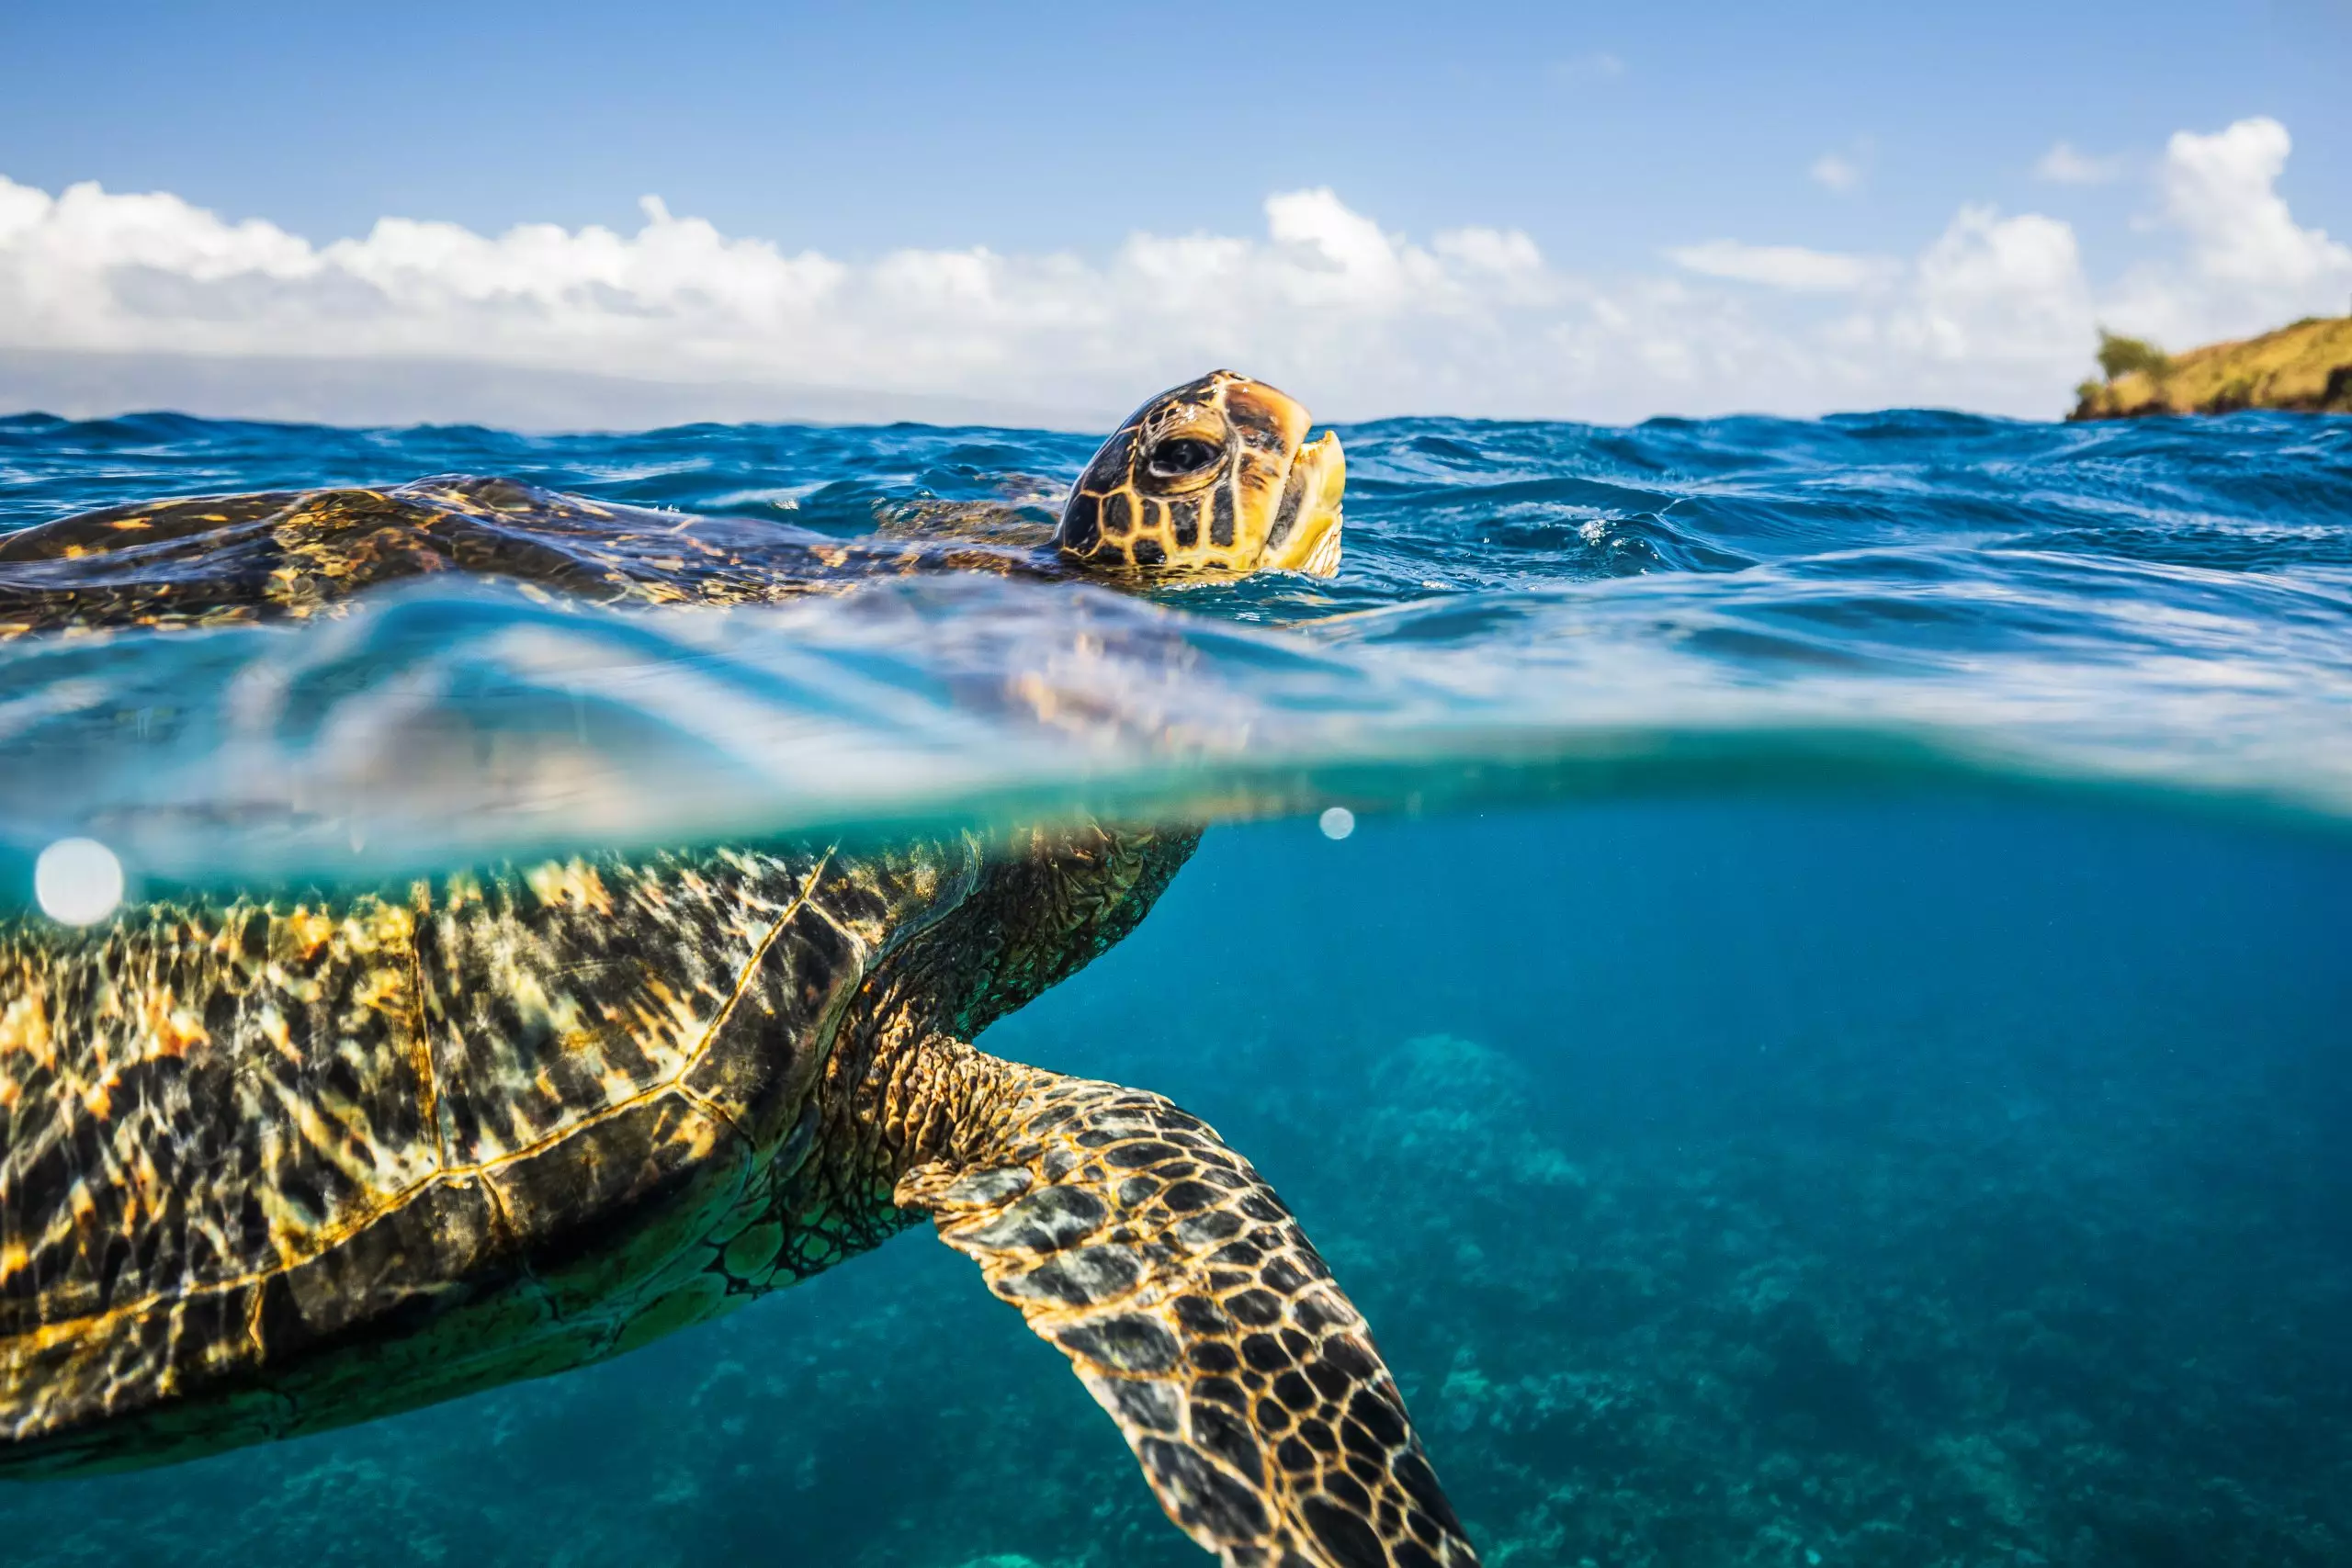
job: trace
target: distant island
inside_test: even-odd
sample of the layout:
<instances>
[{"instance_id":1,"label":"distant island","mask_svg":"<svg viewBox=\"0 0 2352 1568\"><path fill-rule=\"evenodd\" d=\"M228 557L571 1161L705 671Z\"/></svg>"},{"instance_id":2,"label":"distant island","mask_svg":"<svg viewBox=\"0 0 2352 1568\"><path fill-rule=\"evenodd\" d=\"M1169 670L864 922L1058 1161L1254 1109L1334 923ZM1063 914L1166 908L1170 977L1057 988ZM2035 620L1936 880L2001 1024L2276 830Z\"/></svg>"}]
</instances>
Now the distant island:
<instances>
[{"instance_id":1,"label":"distant island","mask_svg":"<svg viewBox=\"0 0 2352 1568\"><path fill-rule=\"evenodd\" d=\"M2105 379L2083 382L2070 421L2083 421L2165 414L2222 413L2250 409L2352 412L2352 317L2309 318L2253 339L2219 343L2170 356L2145 341L2102 332L2098 359Z\"/></svg>"}]
</instances>

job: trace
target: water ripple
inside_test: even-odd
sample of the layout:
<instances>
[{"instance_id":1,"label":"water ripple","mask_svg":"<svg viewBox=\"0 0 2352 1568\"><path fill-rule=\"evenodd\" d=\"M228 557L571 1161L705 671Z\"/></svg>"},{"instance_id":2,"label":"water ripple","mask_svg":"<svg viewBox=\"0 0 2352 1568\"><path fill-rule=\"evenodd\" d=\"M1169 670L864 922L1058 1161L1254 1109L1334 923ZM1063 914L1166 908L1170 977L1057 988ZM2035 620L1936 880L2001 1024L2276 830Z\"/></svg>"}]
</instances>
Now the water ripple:
<instances>
[{"instance_id":1,"label":"water ripple","mask_svg":"<svg viewBox=\"0 0 2352 1568\"><path fill-rule=\"evenodd\" d=\"M0 841L22 845L103 829L157 875L247 864L485 852L522 840L884 825L927 815L1080 809L1275 809L1340 794L1362 811L1495 788L1576 789L1643 756L1687 787L1802 755L1808 768L1958 767L2222 795L2352 820L2352 420L2268 414L2075 428L1899 410L1823 420L1657 420L1631 429L1431 419L1351 428L1348 557L1340 578L1168 587L1144 604L1095 590L978 581L898 582L760 614L657 618L565 611L438 584L392 596L341 624L0 649ZM641 505L784 521L847 536L910 501L998 502L1042 521L1092 445L1084 437L1001 430L695 425L638 434L529 436L470 427L349 430L144 414L98 421L0 418L0 528L154 494L398 481L437 470L489 472Z\"/></svg>"}]
</instances>

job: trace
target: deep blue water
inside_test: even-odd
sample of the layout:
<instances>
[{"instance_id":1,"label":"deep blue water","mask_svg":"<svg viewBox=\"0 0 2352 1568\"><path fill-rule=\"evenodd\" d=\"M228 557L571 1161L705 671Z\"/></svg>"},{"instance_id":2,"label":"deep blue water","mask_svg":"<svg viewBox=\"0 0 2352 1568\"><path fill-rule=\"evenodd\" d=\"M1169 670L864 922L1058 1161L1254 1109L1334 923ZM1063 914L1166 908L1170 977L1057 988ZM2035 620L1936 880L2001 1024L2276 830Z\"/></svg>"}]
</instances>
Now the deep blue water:
<instances>
[{"instance_id":1,"label":"deep blue water","mask_svg":"<svg viewBox=\"0 0 2352 1568\"><path fill-rule=\"evenodd\" d=\"M1279 1186L1374 1325L1453 1495L1492 1564L2242 1565L2352 1563L2352 421L2273 416L2068 428L1903 412L1821 422L1660 422L1629 430L1411 420L1351 429L1348 556L1339 579L1165 592L1148 606L1084 589L907 583L687 636L459 594L409 595L336 627L0 651L0 832L21 899L25 852L99 823L137 876L307 874L550 840L994 818L1094 807L1273 814L1220 826L1135 937L984 1039L999 1054L1160 1089L1211 1121ZM1202 1561L1160 1517L1113 1428L963 1261L918 1233L798 1289L606 1366L342 1433L149 1473L0 1489L0 1561L31 1563L790 1562L1069 1568ZM152 494L493 471L609 498L862 531L878 502L1050 495L1091 442L1011 432L696 428L623 437L324 430L153 419L0 422L0 526ZM549 796L528 768L405 765L402 691L498 754L589 768L593 790ZM1005 693L1024 673L1116 720L1082 748ZM329 694L253 728L236 705L272 679ZM1311 813L1340 803L1360 814L1351 838L1326 840Z\"/></svg>"}]
</instances>

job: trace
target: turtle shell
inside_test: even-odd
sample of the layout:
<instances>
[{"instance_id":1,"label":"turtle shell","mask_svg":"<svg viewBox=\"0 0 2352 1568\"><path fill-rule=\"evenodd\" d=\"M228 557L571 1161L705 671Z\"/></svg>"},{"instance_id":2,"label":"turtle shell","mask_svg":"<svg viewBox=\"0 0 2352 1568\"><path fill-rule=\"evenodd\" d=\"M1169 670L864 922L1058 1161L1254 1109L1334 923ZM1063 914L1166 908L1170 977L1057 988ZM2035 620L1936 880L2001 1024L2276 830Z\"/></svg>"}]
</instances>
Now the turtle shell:
<instances>
[{"instance_id":1,"label":"turtle shell","mask_svg":"<svg viewBox=\"0 0 2352 1568\"><path fill-rule=\"evenodd\" d=\"M816 1203L789 1189L816 1134L816 1083L847 1006L878 961L967 892L982 863L976 842L953 839L856 858L785 848L550 861L334 897L150 904L84 934L33 921L0 931L0 1432L17 1441L1 1464L35 1471L150 1462L357 1419L610 1355L816 1269L864 1244L856 1204Z\"/></svg>"},{"instance_id":2,"label":"turtle shell","mask_svg":"<svg viewBox=\"0 0 2352 1568\"><path fill-rule=\"evenodd\" d=\"M926 569L1054 575L1051 555L972 538L842 540L782 523L664 512L595 502L503 479L450 475L380 490L345 489L186 498L115 507L0 534L0 637L66 630L190 627L342 613L356 592L401 580L451 573L591 603L722 605L775 602Z\"/></svg>"},{"instance_id":3,"label":"turtle shell","mask_svg":"<svg viewBox=\"0 0 2352 1568\"><path fill-rule=\"evenodd\" d=\"M956 836L848 858L812 845L604 855L482 868L394 887L140 904L85 932L33 917L0 924L0 1469L59 1471L157 1461L355 1420L610 1355L823 1267L908 1223L879 1192L823 1188L864 1179L856 1163L813 1160L821 1074L854 997L903 941L967 897L984 863L978 840ZM338 614L367 587L446 572L571 600L656 606L758 604L916 570L1051 570L1018 550L911 540L848 542L775 524L611 506L500 479L440 477L390 489L270 492L119 506L0 536L0 636L185 627Z\"/></svg>"}]
</instances>

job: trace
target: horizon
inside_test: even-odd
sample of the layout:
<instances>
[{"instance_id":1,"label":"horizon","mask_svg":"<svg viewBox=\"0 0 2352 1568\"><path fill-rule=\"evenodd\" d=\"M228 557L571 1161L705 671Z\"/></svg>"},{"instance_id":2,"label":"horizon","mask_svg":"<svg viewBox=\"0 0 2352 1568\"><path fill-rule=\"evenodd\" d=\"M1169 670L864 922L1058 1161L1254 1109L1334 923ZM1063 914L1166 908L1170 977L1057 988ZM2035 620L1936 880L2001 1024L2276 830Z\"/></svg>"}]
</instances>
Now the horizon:
<instances>
[{"instance_id":1,"label":"horizon","mask_svg":"<svg viewBox=\"0 0 2352 1568\"><path fill-rule=\"evenodd\" d=\"M0 110L0 408L80 416L149 410L360 425L459 422L548 430L727 421L974 423L1093 429L1161 387L1223 363L1283 386L1339 423L1404 415L1586 421L1932 408L2045 420L2063 414L2106 326L2177 350L2345 310L2352 285L2352 133L2328 64L2352 48L2352 6L2313 4L2111 6L2057 18L1996 6L2036 47L2010 48L1998 18L1883 17L1839 5L1768 22L1717 5L1642 14L1490 5L1436 24L1407 7L1305 8L1273 44L1214 25L1260 14L1215 5L1185 12L1215 51L1165 37L1163 16L922 14L921 24L828 6L686 6L650 24L617 7L503 6L426 15L397 39L288 6L200 14L148 5L94 39L59 15L0 18L0 53L20 63Z\"/></svg>"},{"instance_id":2,"label":"horizon","mask_svg":"<svg viewBox=\"0 0 2352 1568\"><path fill-rule=\"evenodd\" d=\"M76 402L110 379L103 361L119 358L141 387L190 387L198 403L227 398L254 405L252 412L194 412L185 398L117 406L108 400L73 413L9 398L10 389L40 382L21 369L20 356L0 348L0 424L35 421L77 425L151 419L388 434L471 430L537 439L625 437L707 428L878 431L896 428L1055 436L1099 436L1120 423L1120 413L1063 410L1039 405L988 405L978 399L757 383L677 383L456 361L237 359L95 354L57 356L49 367L56 384L83 389ZM1576 427L1599 431L1633 431L1658 423L1702 425L1747 422L1804 425L1920 415L2024 426L2068 423L2069 416L2006 413L1922 401L1783 413L1736 407L1695 416L1668 410L1619 419L1409 411L1355 417L1314 417L1314 428L1366 431L1384 424ZM447 415L364 417L367 409L397 409L424 400L457 410L487 394L514 417L488 420ZM330 417L294 411L323 399L344 400L356 417ZM600 420L597 411L617 409L650 415L634 421ZM2198 347L2227 347L2243 340L2222 340ZM2275 332L2325 318L2302 318ZM354 384L363 371L372 384Z\"/></svg>"}]
</instances>

